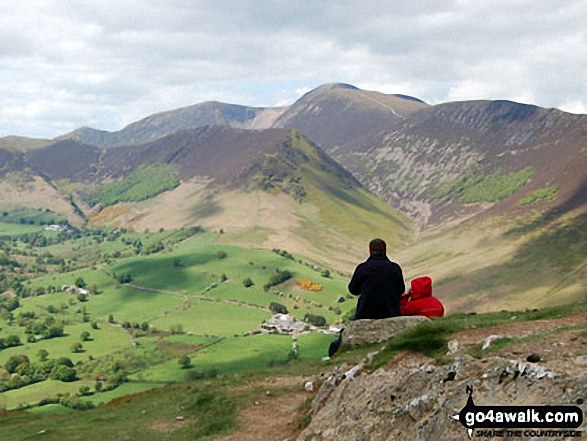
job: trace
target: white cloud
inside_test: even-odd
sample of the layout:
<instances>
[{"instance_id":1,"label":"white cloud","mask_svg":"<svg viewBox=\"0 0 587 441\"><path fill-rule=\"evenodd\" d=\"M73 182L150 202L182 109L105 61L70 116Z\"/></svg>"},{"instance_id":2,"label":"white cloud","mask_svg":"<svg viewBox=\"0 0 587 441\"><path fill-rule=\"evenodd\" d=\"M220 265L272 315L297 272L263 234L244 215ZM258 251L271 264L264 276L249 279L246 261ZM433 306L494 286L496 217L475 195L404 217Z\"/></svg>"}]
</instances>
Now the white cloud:
<instances>
[{"instance_id":1,"label":"white cloud","mask_svg":"<svg viewBox=\"0 0 587 441\"><path fill-rule=\"evenodd\" d=\"M288 105L305 91L324 82L344 82L375 90L412 95L431 103L473 99L510 99L582 113L587 106L587 41L583 18L587 16L587 2L583 0L548 1L464 0L438 2L367 0L362 2L258 0L254 2L198 0L102 0L98 2L79 2L71 0L47 0L42 2L2 1L0 11L0 136L12 134L53 137L83 125L112 130L153 113L212 99L251 105Z\"/></svg>"}]
</instances>

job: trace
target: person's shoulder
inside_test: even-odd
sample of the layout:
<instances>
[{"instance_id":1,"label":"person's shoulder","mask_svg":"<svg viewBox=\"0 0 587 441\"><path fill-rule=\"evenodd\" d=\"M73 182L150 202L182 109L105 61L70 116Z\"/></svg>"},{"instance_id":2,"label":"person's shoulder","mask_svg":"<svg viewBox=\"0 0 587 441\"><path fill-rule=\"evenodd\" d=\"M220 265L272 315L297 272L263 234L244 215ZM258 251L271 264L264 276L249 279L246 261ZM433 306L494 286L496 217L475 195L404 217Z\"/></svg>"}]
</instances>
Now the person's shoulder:
<instances>
[{"instance_id":1,"label":"person's shoulder","mask_svg":"<svg viewBox=\"0 0 587 441\"><path fill-rule=\"evenodd\" d=\"M388 260L391 265L392 266L396 269L400 270L401 272L401 267L398 263L391 260Z\"/></svg>"}]
</instances>

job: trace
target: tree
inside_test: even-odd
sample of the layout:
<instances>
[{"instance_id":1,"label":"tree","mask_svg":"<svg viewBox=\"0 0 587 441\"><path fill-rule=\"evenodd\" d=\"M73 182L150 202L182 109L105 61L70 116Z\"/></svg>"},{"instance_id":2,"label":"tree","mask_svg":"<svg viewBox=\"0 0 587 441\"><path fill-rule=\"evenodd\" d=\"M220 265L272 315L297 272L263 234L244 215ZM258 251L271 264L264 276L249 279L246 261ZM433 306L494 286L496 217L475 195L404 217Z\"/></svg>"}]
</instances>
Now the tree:
<instances>
[{"instance_id":1,"label":"tree","mask_svg":"<svg viewBox=\"0 0 587 441\"><path fill-rule=\"evenodd\" d=\"M94 387L94 388L96 392L100 392L102 389L102 382L100 381L96 381Z\"/></svg>"},{"instance_id":2,"label":"tree","mask_svg":"<svg viewBox=\"0 0 587 441\"><path fill-rule=\"evenodd\" d=\"M250 277L248 277L243 280L243 285L247 288L254 285L254 283Z\"/></svg>"},{"instance_id":3,"label":"tree","mask_svg":"<svg viewBox=\"0 0 587 441\"><path fill-rule=\"evenodd\" d=\"M40 349L37 354L38 357L41 362L43 362L47 360L49 354L47 350L43 349Z\"/></svg>"},{"instance_id":4,"label":"tree","mask_svg":"<svg viewBox=\"0 0 587 441\"><path fill-rule=\"evenodd\" d=\"M108 319L108 323L115 323L115 322L114 318L112 314L109 314Z\"/></svg>"},{"instance_id":5,"label":"tree","mask_svg":"<svg viewBox=\"0 0 587 441\"><path fill-rule=\"evenodd\" d=\"M90 341L90 333L87 331L83 331L80 336L81 340L84 341Z\"/></svg>"},{"instance_id":6,"label":"tree","mask_svg":"<svg viewBox=\"0 0 587 441\"><path fill-rule=\"evenodd\" d=\"M14 355L9 358L5 364L4 367L7 372L11 374L16 372L16 369L22 364L30 364L30 362L29 358L25 355Z\"/></svg>"},{"instance_id":7,"label":"tree","mask_svg":"<svg viewBox=\"0 0 587 441\"><path fill-rule=\"evenodd\" d=\"M310 314L306 314L304 317L304 322L309 323L315 326L325 326L327 322L326 323L326 319L323 316Z\"/></svg>"},{"instance_id":8,"label":"tree","mask_svg":"<svg viewBox=\"0 0 587 441\"><path fill-rule=\"evenodd\" d=\"M140 326L142 328L140 329L146 332L147 330L148 332L149 326L148 322L142 322Z\"/></svg>"},{"instance_id":9,"label":"tree","mask_svg":"<svg viewBox=\"0 0 587 441\"><path fill-rule=\"evenodd\" d=\"M220 259L223 259L227 257L227 253L225 251L221 250L220 249L217 253L217 257Z\"/></svg>"},{"instance_id":10,"label":"tree","mask_svg":"<svg viewBox=\"0 0 587 441\"><path fill-rule=\"evenodd\" d=\"M78 353L83 351L83 346L81 343L77 342L76 342L72 344L70 350L74 353Z\"/></svg>"},{"instance_id":11,"label":"tree","mask_svg":"<svg viewBox=\"0 0 587 441\"><path fill-rule=\"evenodd\" d=\"M74 365L71 359L67 357L60 357L55 360L55 365L63 365L68 367L73 368Z\"/></svg>"},{"instance_id":12,"label":"tree","mask_svg":"<svg viewBox=\"0 0 587 441\"><path fill-rule=\"evenodd\" d=\"M5 339L5 346L8 347L20 346L21 344L20 337L17 335L8 335Z\"/></svg>"},{"instance_id":13,"label":"tree","mask_svg":"<svg viewBox=\"0 0 587 441\"><path fill-rule=\"evenodd\" d=\"M320 274L322 277L329 278L331 274L329 270L325 268L323 268L320 272Z\"/></svg>"},{"instance_id":14,"label":"tree","mask_svg":"<svg viewBox=\"0 0 587 441\"><path fill-rule=\"evenodd\" d=\"M270 311L275 314L279 313L283 314L287 314L288 312L287 308L285 305L275 302L271 302L269 306Z\"/></svg>"},{"instance_id":15,"label":"tree","mask_svg":"<svg viewBox=\"0 0 587 441\"><path fill-rule=\"evenodd\" d=\"M90 392L90 388L87 386L81 386L79 389L79 394L82 396L91 395Z\"/></svg>"},{"instance_id":16,"label":"tree","mask_svg":"<svg viewBox=\"0 0 587 441\"><path fill-rule=\"evenodd\" d=\"M63 326L54 324L50 326L43 332L43 336L47 339L58 337L60 337L64 335L64 330Z\"/></svg>"},{"instance_id":17,"label":"tree","mask_svg":"<svg viewBox=\"0 0 587 441\"><path fill-rule=\"evenodd\" d=\"M191 360L189 356L185 354L178 359L178 364L182 369L186 369L190 367L191 367Z\"/></svg>"},{"instance_id":18,"label":"tree","mask_svg":"<svg viewBox=\"0 0 587 441\"><path fill-rule=\"evenodd\" d=\"M79 288L84 288L86 287L86 283L82 277L78 277L75 282L75 286Z\"/></svg>"},{"instance_id":19,"label":"tree","mask_svg":"<svg viewBox=\"0 0 587 441\"><path fill-rule=\"evenodd\" d=\"M91 283L88 288L89 292L93 295L95 295L99 294L99 288L97 283Z\"/></svg>"},{"instance_id":20,"label":"tree","mask_svg":"<svg viewBox=\"0 0 587 441\"><path fill-rule=\"evenodd\" d=\"M77 379L76 371L72 368L64 365L58 364L53 369L51 373L51 378L61 381L66 382L71 382Z\"/></svg>"}]
</instances>

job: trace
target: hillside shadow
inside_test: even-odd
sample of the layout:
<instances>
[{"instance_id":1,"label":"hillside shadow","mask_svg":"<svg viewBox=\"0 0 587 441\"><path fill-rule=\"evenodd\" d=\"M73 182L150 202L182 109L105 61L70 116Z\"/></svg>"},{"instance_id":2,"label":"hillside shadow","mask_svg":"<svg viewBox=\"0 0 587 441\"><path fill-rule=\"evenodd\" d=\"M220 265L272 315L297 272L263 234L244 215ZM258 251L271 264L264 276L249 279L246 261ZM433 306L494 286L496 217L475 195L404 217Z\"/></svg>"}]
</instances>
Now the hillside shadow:
<instances>
[{"instance_id":1,"label":"hillside shadow","mask_svg":"<svg viewBox=\"0 0 587 441\"><path fill-rule=\"evenodd\" d=\"M573 195L561 204L552 208L535 220L527 224L513 228L506 233L506 236L519 236L536 230L551 223L552 222L578 208L587 204L587 179L585 179L581 186L573 194ZM587 220L587 212L579 216L579 219Z\"/></svg>"},{"instance_id":2,"label":"hillside shadow","mask_svg":"<svg viewBox=\"0 0 587 441\"><path fill-rule=\"evenodd\" d=\"M199 219L204 218L210 217L223 212L224 210L214 199L212 196L207 196L204 200L200 202L192 209L191 214Z\"/></svg>"},{"instance_id":3,"label":"hillside shadow","mask_svg":"<svg viewBox=\"0 0 587 441\"><path fill-rule=\"evenodd\" d=\"M561 228L553 229L529 241L520 247L510 259L500 264L495 265L440 283L443 292L448 296L470 296L473 301L475 293L483 291L494 293L496 302L500 302L498 296L512 294L523 291L528 291L538 288L543 288L546 293L555 287L587 260L587 217L583 216L574 220L571 224ZM528 299L529 305L533 299ZM480 299L481 302L489 299Z\"/></svg>"},{"instance_id":4,"label":"hillside shadow","mask_svg":"<svg viewBox=\"0 0 587 441\"><path fill-rule=\"evenodd\" d=\"M185 255L159 256L124 263L112 269L115 274L121 274L130 273L132 277L131 283L147 287L169 290L183 290L191 288L201 280L208 280L205 276L189 270L217 258L212 252L206 253L194 253Z\"/></svg>"}]
</instances>

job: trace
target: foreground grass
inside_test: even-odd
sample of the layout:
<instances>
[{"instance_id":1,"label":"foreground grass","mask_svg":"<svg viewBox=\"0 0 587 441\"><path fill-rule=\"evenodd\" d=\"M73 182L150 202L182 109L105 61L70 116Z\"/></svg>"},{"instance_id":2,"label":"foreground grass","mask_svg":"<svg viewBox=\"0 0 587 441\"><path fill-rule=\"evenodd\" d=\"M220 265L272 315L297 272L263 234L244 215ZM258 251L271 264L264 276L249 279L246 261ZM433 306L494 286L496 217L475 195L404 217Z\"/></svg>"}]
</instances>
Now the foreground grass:
<instances>
[{"instance_id":1,"label":"foreground grass","mask_svg":"<svg viewBox=\"0 0 587 441\"><path fill-rule=\"evenodd\" d=\"M438 363L442 364L448 361L445 357L448 342L452 334L468 329L480 328L494 326L506 323L511 323L513 318L518 322L529 322L539 320L557 319L574 314L587 311L587 302L584 302L547 308L541 310L507 311L479 314L455 314L439 318L419 325L398 334L388 341L382 351L375 356L370 367L373 371L387 363L402 351L407 350L418 352L435 359ZM494 349L498 349L516 343L516 339L501 339Z\"/></svg>"}]
</instances>

